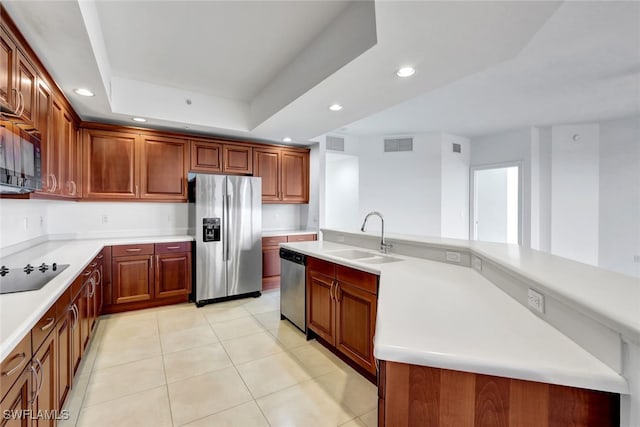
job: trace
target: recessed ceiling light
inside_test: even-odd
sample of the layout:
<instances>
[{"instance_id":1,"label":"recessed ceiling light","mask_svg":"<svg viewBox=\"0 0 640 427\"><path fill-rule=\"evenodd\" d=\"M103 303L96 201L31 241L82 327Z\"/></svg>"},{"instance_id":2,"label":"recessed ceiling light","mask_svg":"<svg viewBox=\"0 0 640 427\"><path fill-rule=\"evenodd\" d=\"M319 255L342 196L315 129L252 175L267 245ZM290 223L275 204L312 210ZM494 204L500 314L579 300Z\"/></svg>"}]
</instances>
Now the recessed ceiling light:
<instances>
[{"instance_id":1,"label":"recessed ceiling light","mask_svg":"<svg viewBox=\"0 0 640 427\"><path fill-rule=\"evenodd\" d=\"M85 88L77 88L79 89L74 89L74 92L79 95L88 97L92 97L96 95L91 91Z\"/></svg>"},{"instance_id":2,"label":"recessed ceiling light","mask_svg":"<svg viewBox=\"0 0 640 427\"><path fill-rule=\"evenodd\" d=\"M147 119L138 117L133 117L132 120L138 122L147 122Z\"/></svg>"},{"instance_id":3,"label":"recessed ceiling light","mask_svg":"<svg viewBox=\"0 0 640 427\"><path fill-rule=\"evenodd\" d=\"M289 137L284 137L283 140L283 142L292 142L292 139Z\"/></svg>"},{"instance_id":4,"label":"recessed ceiling light","mask_svg":"<svg viewBox=\"0 0 640 427\"><path fill-rule=\"evenodd\" d=\"M335 103L337 104L333 104L328 108L332 111L340 111L343 107L339 104Z\"/></svg>"},{"instance_id":5,"label":"recessed ceiling light","mask_svg":"<svg viewBox=\"0 0 640 427\"><path fill-rule=\"evenodd\" d=\"M396 75L400 77L407 77L411 76L415 74L415 70L413 67L407 66L408 67L403 67L397 70Z\"/></svg>"}]
</instances>

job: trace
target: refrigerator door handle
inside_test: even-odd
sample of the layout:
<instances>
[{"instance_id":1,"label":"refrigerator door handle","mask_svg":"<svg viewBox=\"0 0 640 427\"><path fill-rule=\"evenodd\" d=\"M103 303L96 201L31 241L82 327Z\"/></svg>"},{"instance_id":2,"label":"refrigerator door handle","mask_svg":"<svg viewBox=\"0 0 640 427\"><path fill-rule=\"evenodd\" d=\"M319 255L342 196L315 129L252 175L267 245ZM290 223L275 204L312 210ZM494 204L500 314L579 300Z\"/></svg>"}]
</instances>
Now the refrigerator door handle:
<instances>
[{"instance_id":1,"label":"refrigerator door handle","mask_svg":"<svg viewBox=\"0 0 640 427\"><path fill-rule=\"evenodd\" d=\"M229 235L230 221L230 207L231 197L228 193L225 197L226 206L225 207L225 216L226 220L225 235L225 243L226 241L225 250L225 261L230 261L230 243L229 239L230 233Z\"/></svg>"}]
</instances>

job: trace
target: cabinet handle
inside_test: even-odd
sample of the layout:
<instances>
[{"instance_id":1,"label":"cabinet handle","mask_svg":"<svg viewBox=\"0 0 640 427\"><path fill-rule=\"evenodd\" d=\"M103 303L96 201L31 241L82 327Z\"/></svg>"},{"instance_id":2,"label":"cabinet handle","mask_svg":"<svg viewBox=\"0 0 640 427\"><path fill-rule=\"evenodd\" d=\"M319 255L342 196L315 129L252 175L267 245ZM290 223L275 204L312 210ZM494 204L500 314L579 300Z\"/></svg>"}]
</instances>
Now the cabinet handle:
<instances>
[{"instance_id":1,"label":"cabinet handle","mask_svg":"<svg viewBox=\"0 0 640 427\"><path fill-rule=\"evenodd\" d=\"M77 306L75 303L73 305L69 307L72 312L74 316L74 322L71 328L74 330L75 330L78 325L79 316Z\"/></svg>"},{"instance_id":2,"label":"cabinet handle","mask_svg":"<svg viewBox=\"0 0 640 427\"><path fill-rule=\"evenodd\" d=\"M95 279L96 284L100 284L101 282L101 274L100 270L95 270L98 276L96 280Z\"/></svg>"},{"instance_id":3,"label":"cabinet handle","mask_svg":"<svg viewBox=\"0 0 640 427\"><path fill-rule=\"evenodd\" d=\"M330 298L331 300L335 300L334 295L334 291L335 281L334 279L331 283L330 288Z\"/></svg>"},{"instance_id":4,"label":"cabinet handle","mask_svg":"<svg viewBox=\"0 0 640 427\"><path fill-rule=\"evenodd\" d=\"M30 370L35 374L36 378L36 390L35 390L32 398L29 403L33 404L36 400L40 392L43 385L43 379L44 374L42 365L38 358L35 358L34 361L38 368L39 369L34 369L33 363L30 367ZM38 375L39 372L42 375Z\"/></svg>"},{"instance_id":5,"label":"cabinet handle","mask_svg":"<svg viewBox=\"0 0 640 427\"><path fill-rule=\"evenodd\" d=\"M180 246L171 246L167 247L168 250L179 249L180 249Z\"/></svg>"},{"instance_id":6,"label":"cabinet handle","mask_svg":"<svg viewBox=\"0 0 640 427\"><path fill-rule=\"evenodd\" d=\"M139 186L137 185L135 185L135 195L138 196L139 194Z\"/></svg>"},{"instance_id":7,"label":"cabinet handle","mask_svg":"<svg viewBox=\"0 0 640 427\"><path fill-rule=\"evenodd\" d=\"M48 322L48 323L41 327L41 331L45 331L51 328L55 323L55 319L54 317L50 317L46 319Z\"/></svg>"},{"instance_id":8,"label":"cabinet handle","mask_svg":"<svg viewBox=\"0 0 640 427\"><path fill-rule=\"evenodd\" d=\"M20 369L19 368L23 365L23 364L26 360L26 354L23 352L14 356L14 359L19 358L21 359L19 363L14 367L8 371L2 373L2 376L10 376Z\"/></svg>"},{"instance_id":9,"label":"cabinet handle","mask_svg":"<svg viewBox=\"0 0 640 427\"><path fill-rule=\"evenodd\" d=\"M18 116L22 116L23 115L25 106L24 105L24 96L21 91L18 91L18 92L20 99L20 109L19 113L17 113Z\"/></svg>"},{"instance_id":10,"label":"cabinet handle","mask_svg":"<svg viewBox=\"0 0 640 427\"><path fill-rule=\"evenodd\" d=\"M90 264L89 267L93 268L97 266L97 262L94 262Z\"/></svg>"},{"instance_id":11,"label":"cabinet handle","mask_svg":"<svg viewBox=\"0 0 640 427\"><path fill-rule=\"evenodd\" d=\"M103 253L100 253L97 257L97 259L103 259L104 256Z\"/></svg>"},{"instance_id":12,"label":"cabinet handle","mask_svg":"<svg viewBox=\"0 0 640 427\"><path fill-rule=\"evenodd\" d=\"M88 272L83 273L83 276L89 276L91 273L91 271L86 271Z\"/></svg>"},{"instance_id":13,"label":"cabinet handle","mask_svg":"<svg viewBox=\"0 0 640 427\"><path fill-rule=\"evenodd\" d=\"M126 249L126 252L137 252L141 251L141 248L133 248L129 249Z\"/></svg>"},{"instance_id":14,"label":"cabinet handle","mask_svg":"<svg viewBox=\"0 0 640 427\"><path fill-rule=\"evenodd\" d=\"M342 299L342 293L341 289L340 284L339 282L336 282L336 287L335 292L336 298L336 302L340 302Z\"/></svg>"},{"instance_id":15,"label":"cabinet handle","mask_svg":"<svg viewBox=\"0 0 640 427\"><path fill-rule=\"evenodd\" d=\"M75 181L73 180L72 179L71 183L73 187L73 191L72 195L77 195L77 185Z\"/></svg>"},{"instance_id":16,"label":"cabinet handle","mask_svg":"<svg viewBox=\"0 0 640 427\"><path fill-rule=\"evenodd\" d=\"M50 192L55 192L57 190L58 186L57 178L56 178L55 174L51 174L51 175L53 182L53 186Z\"/></svg>"}]
</instances>

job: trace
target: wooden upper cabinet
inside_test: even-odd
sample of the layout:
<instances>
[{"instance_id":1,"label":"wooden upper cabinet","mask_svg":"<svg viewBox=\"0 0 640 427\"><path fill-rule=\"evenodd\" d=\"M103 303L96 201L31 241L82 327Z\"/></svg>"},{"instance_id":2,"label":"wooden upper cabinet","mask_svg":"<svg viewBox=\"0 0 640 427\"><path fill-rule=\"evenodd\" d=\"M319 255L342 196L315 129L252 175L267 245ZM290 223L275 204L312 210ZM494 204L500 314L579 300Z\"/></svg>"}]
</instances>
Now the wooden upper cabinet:
<instances>
[{"instance_id":1,"label":"wooden upper cabinet","mask_svg":"<svg viewBox=\"0 0 640 427\"><path fill-rule=\"evenodd\" d=\"M262 178L263 203L308 203L309 199L309 153L273 147L254 148L254 175Z\"/></svg>"},{"instance_id":2,"label":"wooden upper cabinet","mask_svg":"<svg viewBox=\"0 0 640 427\"><path fill-rule=\"evenodd\" d=\"M35 127L39 130L41 137L41 167L42 187L41 192L46 193L50 191L53 187L52 173L57 173L58 164L54 162L58 161L58 155L51 152L55 148L51 140L52 120L52 97L50 88L44 80L38 78L36 100L36 106Z\"/></svg>"},{"instance_id":3,"label":"wooden upper cabinet","mask_svg":"<svg viewBox=\"0 0 640 427\"><path fill-rule=\"evenodd\" d=\"M202 172L209 173L222 172L222 144L213 142L197 141L190 141L191 157L190 170L196 172Z\"/></svg>"},{"instance_id":4,"label":"wooden upper cabinet","mask_svg":"<svg viewBox=\"0 0 640 427\"><path fill-rule=\"evenodd\" d=\"M283 150L281 154L281 200L285 203L308 203L309 199L309 153L293 151Z\"/></svg>"},{"instance_id":5,"label":"wooden upper cabinet","mask_svg":"<svg viewBox=\"0 0 640 427\"><path fill-rule=\"evenodd\" d=\"M141 191L140 195L141 199L179 200L186 201L187 193L186 177L188 166L188 144L186 140L173 138L142 136L141 145Z\"/></svg>"},{"instance_id":6,"label":"wooden upper cabinet","mask_svg":"<svg viewBox=\"0 0 640 427\"><path fill-rule=\"evenodd\" d=\"M252 147L248 146L223 144L223 172L233 174L253 174L253 168Z\"/></svg>"},{"instance_id":7,"label":"wooden upper cabinet","mask_svg":"<svg viewBox=\"0 0 640 427\"><path fill-rule=\"evenodd\" d=\"M260 148L254 148L254 176L262 177L262 201L275 202L280 201L280 151L276 149Z\"/></svg>"},{"instance_id":8,"label":"wooden upper cabinet","mask_svg":"<svg viewBox=\"0 0 640 427\"><path fill-rule=\"evenodd\" d=\"M0 103L13 109L17 106L17 99L15 91L13 91L15 78L16 44L11 39L8 34L4 29L0 28Z\"/></svg>"},{"instance_id":9,"label":"wooden upper cabinet","mask_svg":"<svg viewBox=\"0 0 640 427\"><path fill-rule=\"evenodd\" d=\"M36 71L27 58L20 50L17 50L17 62L15 86L19 99L19 111L21 119L27 124L33 126L36 107Z\"/></svg>"},{"instance_id":10,"label":"wooden upper cabinet","mask_svg":"<svg viewBox=\"0 0 640 427\"><path fill-rule=\"evenodd\" d=\"M81 196L80 155L80 151L78 141L78 131L71 115L69 111L61 100L54 99L53 106L54 113L53 118L53 129L55 134L58 138L57 148L59 151L59 172L58 183L59 188L58 193L65 197L77 198Z\"/></svg>"},{"instance_id":11,"label":"wooden upper cabinet","mask_svg":"<svg viewBox=\"0 0 640 427\"><path fill-rule=\"evenodd\" d=\"M137 142L140 137L135 134L119 132L89 129L83 129L83 194L84 198L107 199L134 199L138 198L139 183L138 164L139 151Z\"/></svg>"}]
</instances>

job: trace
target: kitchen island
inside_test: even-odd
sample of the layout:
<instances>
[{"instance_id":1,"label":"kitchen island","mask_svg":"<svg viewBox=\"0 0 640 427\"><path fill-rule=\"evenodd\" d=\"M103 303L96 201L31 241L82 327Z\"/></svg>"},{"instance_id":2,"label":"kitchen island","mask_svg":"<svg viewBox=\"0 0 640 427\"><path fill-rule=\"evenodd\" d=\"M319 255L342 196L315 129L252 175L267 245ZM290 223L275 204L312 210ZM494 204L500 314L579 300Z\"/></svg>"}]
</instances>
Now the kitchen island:
<instances>
[{"instance_id":1,"label":"kitchen island","mask_svg":"<svg viewBox=\"0 0 640 427\"><path fill-rule=\"evenodd\" d=\"M308 255L380 275L374 353L377 360L475 374L620 394L620 425L631 426L638 424L638 372L635 368L639 326L633 310L640 292L637 280L553 256L511 246L438 239L387 238L394 246L391 256L402 261L379 263L345 259L335 255L346 249L369 248L374 252L380 239L369 235L323 230L325 241L282 245ZM542 314L526 308L527 289L520 289L522 284L546 294L546 308ZM598 282L606 279L608 296L593 300L603 290L598 290ZM577 276L592 278L581 287L573 281L565 285L569 278ZM455 252L454 261L446 262L448 253ZM564 308L564 318L555 313L559 307ZM576 289L582 292L574 299L570 297ZM584 317L590 321L579 322Z\"/></svg>"}]
</instances>

